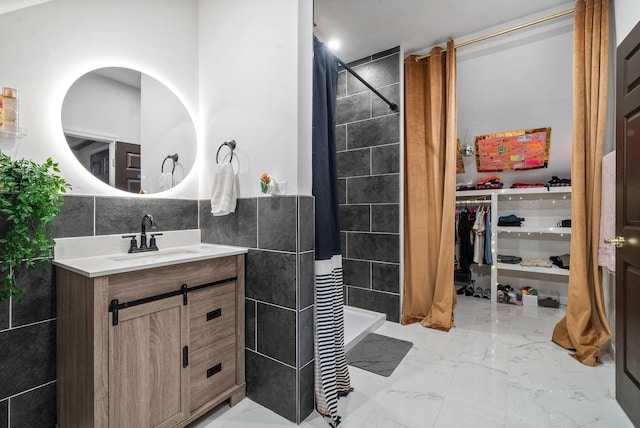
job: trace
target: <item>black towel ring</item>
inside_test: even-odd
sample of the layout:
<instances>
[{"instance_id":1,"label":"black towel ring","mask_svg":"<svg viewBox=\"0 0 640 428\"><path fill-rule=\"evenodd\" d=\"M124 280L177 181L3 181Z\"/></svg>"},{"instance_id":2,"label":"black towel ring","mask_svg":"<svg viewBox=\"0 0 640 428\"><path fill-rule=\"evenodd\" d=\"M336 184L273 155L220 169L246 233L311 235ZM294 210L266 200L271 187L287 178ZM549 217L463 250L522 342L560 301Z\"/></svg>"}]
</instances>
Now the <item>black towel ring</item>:
<instances>
[{"instance_id":1,"label":"black towel ring","mask_svg":"<svg viewBox=\"0 0 640 428\"><path fill-rule=\"evenodd\" d=\"M173 174L175 170L175 167L179 157L177 153L173 155L168 155L163 161L161 168L161 173L165 172L164 171L164 166L165 162L169 159L172 159L173 163L173 165L171 173Z\"/></svg>"},{"instance_id":2,"label":"black towel ring","mask_svg":"<svg viewBox=\"0 0 640 428\"><path fill-rule=\"evenodd\" d=\"M236 147L236 143L235 140L231 140L227 142L224 142L218 149L216 155L216 163L219 163L218 159L219 153L221 149L224 145L229 147L231 151L230 162L231 162L233 158L233 154Z\"/></svg>"}]
</instances>

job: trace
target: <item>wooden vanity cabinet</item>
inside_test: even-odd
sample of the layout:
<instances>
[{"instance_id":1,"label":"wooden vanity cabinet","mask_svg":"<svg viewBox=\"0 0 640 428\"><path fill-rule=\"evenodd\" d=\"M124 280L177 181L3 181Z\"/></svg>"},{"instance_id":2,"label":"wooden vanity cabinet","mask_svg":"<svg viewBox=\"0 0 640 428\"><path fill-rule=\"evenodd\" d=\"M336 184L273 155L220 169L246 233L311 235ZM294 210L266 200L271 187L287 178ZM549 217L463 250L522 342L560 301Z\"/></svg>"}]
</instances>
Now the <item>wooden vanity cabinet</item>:
<instances>
[{"instance_id":1,"label":"wooden vanity cabinet","mask_svg":"<svg viewBox=\"0 0 640 428\"><path fill-rule=\"evenodd\" d=\"M226 400L233 406L245 396L244 355L244 254L91 278L56 267L57 309L57 394L58 427L183 427Z\"/></svg>"}]
</instances>

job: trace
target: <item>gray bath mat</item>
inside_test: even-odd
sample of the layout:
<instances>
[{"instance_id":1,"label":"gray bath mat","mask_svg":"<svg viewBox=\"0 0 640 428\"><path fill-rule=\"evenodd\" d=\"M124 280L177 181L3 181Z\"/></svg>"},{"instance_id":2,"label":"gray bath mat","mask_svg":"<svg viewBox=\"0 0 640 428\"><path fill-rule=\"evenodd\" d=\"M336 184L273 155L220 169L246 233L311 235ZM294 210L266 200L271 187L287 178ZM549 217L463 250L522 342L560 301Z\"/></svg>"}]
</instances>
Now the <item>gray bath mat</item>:
<instances>
[{"instance_id":1,"label":"gray bath mat","mask_svg":"<svg viewBox=\"0 0 640 428\"><path fill-rule=\"evenodd\" d=\"M386 377L390 376L414 344L410 342L397 339L373 333L370 333L352 349L346 353L346 359L348 364Z\"/></svg>"}]
</instances>

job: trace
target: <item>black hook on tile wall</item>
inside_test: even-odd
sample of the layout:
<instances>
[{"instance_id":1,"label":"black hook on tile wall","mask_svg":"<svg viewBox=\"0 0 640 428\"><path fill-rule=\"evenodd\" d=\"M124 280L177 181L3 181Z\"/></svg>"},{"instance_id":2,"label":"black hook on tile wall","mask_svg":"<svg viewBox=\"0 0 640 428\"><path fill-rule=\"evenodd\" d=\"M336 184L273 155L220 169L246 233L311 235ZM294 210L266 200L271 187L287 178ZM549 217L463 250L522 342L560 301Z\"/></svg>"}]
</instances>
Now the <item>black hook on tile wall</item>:
<instances>
[{"instance_id":1,"label":"black hook on tile wall","mask_svg":"<svg viewBox=\"0 0 640 428\"><path fill-rule=\"evenodd\" d=\"M230 140L221 144L217 151L216 156L216 163L219 163L219 153L223 146L227 146L229 147L231 152L230 161L231 162L233 158L233 154L236 147L236 141L234 140Z\"/></svg>"}]
</instances>

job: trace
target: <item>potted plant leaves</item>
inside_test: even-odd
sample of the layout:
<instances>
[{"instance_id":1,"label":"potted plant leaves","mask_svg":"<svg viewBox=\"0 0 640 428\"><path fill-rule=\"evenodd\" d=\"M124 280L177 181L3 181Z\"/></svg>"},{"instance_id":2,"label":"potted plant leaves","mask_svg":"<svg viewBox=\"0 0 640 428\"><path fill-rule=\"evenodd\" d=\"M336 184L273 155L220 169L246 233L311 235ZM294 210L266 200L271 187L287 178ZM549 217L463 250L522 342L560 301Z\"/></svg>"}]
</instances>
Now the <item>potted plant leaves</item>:
<instances>
[{"instance_id":1,"label":"potted plant leaves","mask_svg":"<svg viewBox=\"0 0 640 428\"><path fill-rule=\"evenodd\" d=\"M58 164L50 158L43 163L39 163L29 160L13 160L5 154L0 154L0 224L4 223L0 237L0 301L12 298L19 302L24 291L16 285L14 273L17 267L22 266L28 268L37 265L46 265L51 263L53 247L55 243L48 231L48 227L57 215L63 202L63 195L70 186L59 174Z\"/></svg>"}]
</instances>

